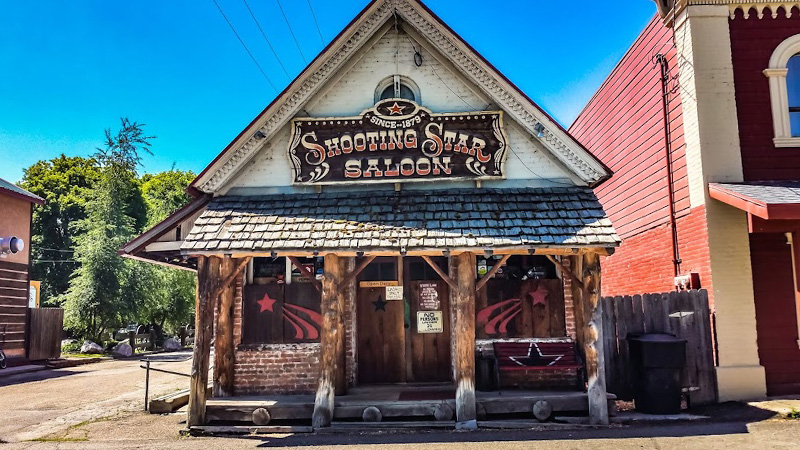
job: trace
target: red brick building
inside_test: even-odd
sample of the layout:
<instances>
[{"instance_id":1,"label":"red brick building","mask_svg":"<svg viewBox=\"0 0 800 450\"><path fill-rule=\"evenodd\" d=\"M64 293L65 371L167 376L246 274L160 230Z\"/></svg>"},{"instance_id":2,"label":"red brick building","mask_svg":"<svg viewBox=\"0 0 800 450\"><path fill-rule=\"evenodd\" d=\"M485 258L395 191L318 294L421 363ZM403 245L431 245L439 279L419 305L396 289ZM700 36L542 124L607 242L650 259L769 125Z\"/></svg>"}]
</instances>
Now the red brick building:
<instances>
[{"instance_id":1,"label":"red brick building","mask_svg":"<svg viewBox=\"0 0 800 450\"><path fill-rule=\"evenodd\" d=\"M604 260L604 296L667 291L690 280L709 291L716 329L717 378L720 400L751 398L800 392L800 341L798 335L800 260L800 129L800 2L677 1L664 7L661 15L653 18L571 127L569 131L616 173L614 177L595 190L624 241L619 251Z\"/></svg>"}]
</instances>

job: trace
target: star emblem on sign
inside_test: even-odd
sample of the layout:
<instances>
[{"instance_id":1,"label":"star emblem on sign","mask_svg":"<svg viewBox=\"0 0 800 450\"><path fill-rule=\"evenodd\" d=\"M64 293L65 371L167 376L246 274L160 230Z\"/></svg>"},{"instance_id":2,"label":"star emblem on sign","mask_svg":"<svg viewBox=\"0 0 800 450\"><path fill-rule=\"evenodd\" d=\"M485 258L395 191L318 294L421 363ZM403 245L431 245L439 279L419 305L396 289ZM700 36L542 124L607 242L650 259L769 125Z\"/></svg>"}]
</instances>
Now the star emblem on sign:
<instances>
[{"instance_id":1,"label":"star emblem on sign","mask_svg":"<svg viewBox=\"0 0 800 450\"><path fill-rule=\"evenodd\" d=\"M390 113L390 115L401 114L406 107L404 106L400 106L396 101L392 106L388 107L388 109Z\"/></svg>"},{"instance_id":2,"label":"star emblem on sign","mask_svg":"<svg viewBox=\"0 0 800 450\"><path fill-rule=\"evenodd\" d=\"M384 301L380 295L377 300L372 302L370 302L374 305L375 309L375 312L380 311L386 311L386 308L387 302Z\"/></svg>"}]
</instances>

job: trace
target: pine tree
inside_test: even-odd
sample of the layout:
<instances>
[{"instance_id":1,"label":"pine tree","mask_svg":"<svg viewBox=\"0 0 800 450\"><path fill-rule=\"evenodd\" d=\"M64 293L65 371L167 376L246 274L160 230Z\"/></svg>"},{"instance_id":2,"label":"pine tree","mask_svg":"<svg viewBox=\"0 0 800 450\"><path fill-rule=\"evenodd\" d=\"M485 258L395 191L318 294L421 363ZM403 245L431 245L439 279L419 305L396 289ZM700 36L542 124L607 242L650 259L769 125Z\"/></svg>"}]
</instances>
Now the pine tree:
<instances>
[{"instance_id":1,"label":"pine tree","mask_svg":"<svg viewBox=\"0 0 800 450\"><path fill-rule=\"evenodd\" d=\"M143 205L136 171L141 162L140 151L150 153L150 141L155 137L145 135L143 129L144 125L121 118L121 128L114 134L106 129L106 148L98 149L94 157L100 166L100 177L95 187L92 197L86 206L86 217L75 225L79 232L75 240L75 258L81 264L70 281L69 289L62 299L66 315L66 324L73 332L99 342L108 328L123 323L135 314L136 304L148 295L148 277L131 261L125 260L118 255L118 249L133 237L142 226L131 214L131 198L138 196L138 202Z\"/></svg>"}]
</instances>

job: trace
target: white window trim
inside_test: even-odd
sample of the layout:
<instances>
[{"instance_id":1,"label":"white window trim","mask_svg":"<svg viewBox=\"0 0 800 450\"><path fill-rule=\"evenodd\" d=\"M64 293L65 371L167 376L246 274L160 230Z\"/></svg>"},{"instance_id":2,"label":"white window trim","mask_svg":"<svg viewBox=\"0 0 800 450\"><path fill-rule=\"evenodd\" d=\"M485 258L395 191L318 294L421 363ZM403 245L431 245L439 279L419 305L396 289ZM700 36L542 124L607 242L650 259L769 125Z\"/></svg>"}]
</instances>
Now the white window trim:
<instances>
[{"instance_id":1,"label":"white window trim","mask_svg":"<svg viewBox=\"0 0 800 450\"><path fill-rule=\"evenodd\" d=\"M389 77L388 77L381 81L376 88L374 96L375 102L376 103L380 100L380 96L387 87L395 85L398 90L399 84L402 84L409 88L414 94L416 103L421 104L420 90L418 85L414 81L407 77L402 75L394 75Z\"/></svg>"},{"instance_id":2,"label":"white window trim","mask_svg":"<svg viewBox=\"0 0 800 450\"><path fill-rule=\"evenodd\" d=\"M773 142L776 147L800 147L800 137L792 137L788 99L788 91L786 81L788 70L787 66L790 58L800 52L800 33L783 41L775 50L770 58L769 67L762 72L769 78L770 95L775 136Z\"/></svg>"}]
</instances>

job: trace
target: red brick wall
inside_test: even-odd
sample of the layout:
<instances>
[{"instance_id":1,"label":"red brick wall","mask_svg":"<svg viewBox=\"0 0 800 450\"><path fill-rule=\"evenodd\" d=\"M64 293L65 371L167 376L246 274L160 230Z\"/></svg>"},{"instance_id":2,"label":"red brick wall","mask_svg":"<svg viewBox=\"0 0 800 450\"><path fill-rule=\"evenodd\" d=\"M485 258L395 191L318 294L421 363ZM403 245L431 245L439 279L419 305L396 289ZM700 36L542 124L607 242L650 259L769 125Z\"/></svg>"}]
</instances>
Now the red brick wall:
<instances>
[{"instance_id":1,"label":"red brick wall","mask_svg":"<svg viewBox=\"0 0 800 450\"><path fill-rule=\"evenodd\" d=\"M672 262L672 238L669 224L665 224L623 240L622 244L612 256L603 258L601 265L603 271L602 288L602 295L609 296L665 292L674 289L674 274ZM711 285L710 260L706 227L705 207L701 206L693 209L686 215L677 219L680 252L682 261L681 269L683 273L694 272L700 273L702 287L709 290L710 301L714 301Z\"/></svg>"},{"instance_id":2,"label":"red brick wall","mask_svg":"<svg viewBox=\"0 0 800 450\"><path fill-rule=\"evenodd\" d=\"M749 19L744 19L741 11L737 11L735 19L730 21L731 48L734 73L738 121L744 177L745 181L764 180L795 180L800 178L800 148L776 148L772 141L774 134L768 78L762 73L768 66L770 57L778 45L790 36L800 33L800 10L795 8L791 18L786 18L783 8L780 8L776 18L772 18L768 11L761 20L752 10Z\"/></svg>"},{"instance_id":3,"label":"red brick wall","mask_svg":"<svg viewBox=\"0 0 800 450\"><path fill-rule=\"evenodd\" d=\"M234 379L235 383L235 395L292 394L310 394L316 391L319 369L319 357L320 347L318 343L310 344L282 344L239 347L236 353L236 359Z\"/></svg>"}]
</instances>

